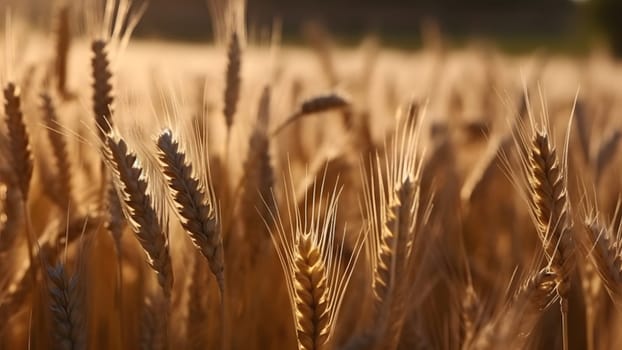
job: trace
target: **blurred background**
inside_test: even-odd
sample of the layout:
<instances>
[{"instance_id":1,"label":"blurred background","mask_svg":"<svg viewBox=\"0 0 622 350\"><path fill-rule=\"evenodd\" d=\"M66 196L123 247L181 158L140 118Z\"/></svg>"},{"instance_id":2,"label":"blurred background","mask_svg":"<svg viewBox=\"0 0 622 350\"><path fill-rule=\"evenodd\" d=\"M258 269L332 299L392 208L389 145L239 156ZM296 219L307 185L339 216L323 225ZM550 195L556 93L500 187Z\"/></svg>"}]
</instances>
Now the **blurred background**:
<instances>
[{"instance_id":1,"label":"blurred background","mask_svg":"<svg viewBox=\"0 0 622 350\"><path fill-rule=\"evenodd\" d=\"M507 52L523 52L541 48L568 53L584 53L595 44L607 44L619 58L622 54L622 1L617 0L368 0L246 0L247 28L251 36L271 28L275 20L282 26L284 43L294 45L304 43L303 27L310 23L319 24L343 45L354 44L367 34L377 34L385 45L401 48L415 48L421 45L421 31L431 26L439 30L448 45L460 45L471 39L489 41ZM205 41L213 38L208 7L209 0L150 0L147 10L136 31L136 37L192 41ZM46 0L0 0L0 4L23 8L40 21L46 21L55 2ZM211 0L213 4L228 0Z\"/></svg>"},{"instance_id":2,"label":"blurred background","mask_svg":"<svg viewBox=\"0 0 622 350\"><path fill-rule=\"evenodd\" d=\"M391 46L413 48L421 44L421 30L427 25L436 25L448 42L453 45L459 45L474 37L493 42L505 51L525 51L540 47L568 52L584 52L595 43L609 43L618 56L622 54L622 0L586 0L582 1L560 0L366 0L247 0L247 25L251 34L269 27L276 20L281 22L285 43L298 44L303 40L302 28L311 21L320 24L345 45L356 42L366 34L373 33L381 37L384 44ZM212 38L206 0L151 0L146 14L137 31L138 36L153 36L187 40L203 40Z\"/></svg>"}]
</instances>

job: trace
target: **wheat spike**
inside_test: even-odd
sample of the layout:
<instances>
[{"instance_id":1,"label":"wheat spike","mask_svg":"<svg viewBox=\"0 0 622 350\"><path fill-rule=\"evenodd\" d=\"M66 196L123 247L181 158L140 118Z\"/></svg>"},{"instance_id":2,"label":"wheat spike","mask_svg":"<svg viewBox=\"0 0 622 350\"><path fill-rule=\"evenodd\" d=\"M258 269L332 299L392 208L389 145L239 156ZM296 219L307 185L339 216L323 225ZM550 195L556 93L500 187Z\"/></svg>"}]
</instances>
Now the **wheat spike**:
<instances>
[{"instance_id":1,"label":"wheat spike","mask_svg":"<svg viewBox=\"0 0 622 350\"><path fill-rule=\"evenodd\" d=\"M53 316L54 324L54 334L57 341L57 345L59 349L75 350L80 349L86 349L86 338L83 309L83 298L81 289L79 285L80 281L78 275L68 278L63 264L60 263L55 266L47 268L47 274L49 283L48 287L48 291L50 299L50 308Z\"/></svg>"},{"instance_id":2,"label":"wheat spike","mask_svg":"<svg viewBox=\"0 0 622 350\"><path fill-rule=\"evenodd\" d=\"M48 138L52 147L52 151L56 164L57 177L55 195L55 201L64 209L68 207L73 208L73 202L71 180L71 168L66 140L63 135L56 131L60 125L57 117L56 110L51 97L47 94L41 94L42 108L44 114L44 120L47 127Z\"/></svg>"},{"instance_id":3,"label":"wheat spike","mask_svg":"<svg viewBox=\"0 0 622 350\"><path fill-rule=\"evenodd\" d=\"M67 88L68 63L68 59L71 42L71 30L69 20L69 6L65 5L58 10L55 29L54 31L55 37L55 51L56 55L54 64L55 66L56 84L57 90L61 96L68 96L69 92Z\"/></svg>"},{"instance_id":4,"label":"wheat spike","mask_svg":"<svg viewBox=\"0 0 622 350\"><path fill-rule=\"evenodd\" d=\"M417 142L419 130L411 120L403 120L404 124L399 124L389 158L386 163L386 175L383 175L382 166L377 163L376 171L377 175L370 174L369 179L364 178L365 215L370 236L367 240L366 248L370 264L375 305L374 327L378 333L377 341L389 349L397 347L405 315L405 303L412 290L416 270L413 265L416 234L418 226L417 219L419 208L421 161L417 153Z\"/></svg>"},{"instance_id":5,"label":"wheat spike","mask_svg":"<svg viewBox=\"0 0 622 350\"><path fill-rule=\"evenodd\" d=\"M601 221L595 214L585 220L585 227L588 237L589 247L586 247L589 256L596 267L599 274L607 290L612 296L617 298L622 295L622 257L620 253L621 246L617 237L613 237L609 229Z\"/></svg>"},{"instance_id":6,"label":"wheat spike","mask_svg":"<svg viewBox=\"0 0 622 350\"><path fill-rule=\"evenodd\" d=\"M277 135L287 126L301 118L311 115L336 110L342 110L348 108L350 104L349 100L339 94L333 93L323 95L315 96L303 101L299 106L297 111L291 115L279 126L270 134Z\"/></svg>"},{"instance_id":7,"label":"wheat spike","mask_svg":"<svg viewBox=\"0 0 622 350\"><path fill-rule=\"evenodd\" d=\"M294 262L294 287L296 303L297 329L298 339L301 349L311 350L312 349L322 349L327 341L329 331L328 327L329 318L326 267L323 261L318 247L314 244L309 236L302 236L298 244Z\"/></svg>"},{"instance_id":8,"label":"wheat spike","mask_svg":"<svg viewBox=\"0 0 622 350\"><path fill-rule=\"evenodd\" d=\"M28 132L25 123L21 108L21 102L19 88L13 83L10 82L5 85L4 94L5 101L4 108L8 132L9 149L11 153L12 165L17 178L19 179L19 186L23 199L27 200L31 180L33 172L33 160Z\"/></svg>"},{"instance_id":9,"label":"wheat spike","mask_svg":"<svg viewBox=\"0 0 622 350\"><path fill-rule=\"evenodd\" d=\"M237 32L232 32L228 48L228 61L226 69L226 85L224 93L224 108L223 112L228 132L233 124L239 98L241 81L240 75L241 69L241 63L242 55L239 38Z\"/></svg>"},{"instance_id":10,"label":"wheat spike","mask_svg":"<svg viewBox=\"0 0 622 350\"><path fill-rule=\"evenodd\" d=\"M91 48L93 56L91 60L91 64L93 83L93 110L97 127L99 131L99 135L103 140L108 132L110 132L112 124L112 104L114 100L112 93L113 88L111 80L112 76L110 69L110 62L108 58L108 53L106 52L107 44L104 40L96 40L92 42Z\"/></svg>"},{"instance_id":11,"label":"wheat spike","mask_svg":"<svg viewBox=\"0 0 622 350\"><path fill-rule=\"evenodd\" d=\"M115 177L115 183L118 195L124 208L124 213L138 240L146 254L150 265L156 273L158 281L166 299L170 298L173 282L173 274L169 250L168 233L166 227L154 208L154 203L151 196L147 191L147 179L143 177L143 170L134 153L129 150L127 145L123 139L112 131L106 135L106 146L104 150L106 158Z\"/></svg>"},{"instance_id":12,"label":"wheat spike","mask_svg":"<svg viewBox=\"0 0 622 350\"><path fill-rule=\"evenodd\" d=\"M158 158L174 202L174 209L180 219L182 225L188 234L196 248L200 251L207 260L211 270L217 279L220 290L224 292L225 283L224 258L221 233L215 206L209 194L193 173L192 165L186 159L185 153L180 150L178 142L174 139L171 131L167 129L160 134L157 141L158 153Z\"/></svg>"},{"instance_id":13,"label":"wheat spike","mask_svg":"<svg viewBox=\"0 0 622 350\"><path fill-rule=\"evenodd\" d=\"M270 150L270 141L267 132L269 122L270 110L270 90L267 86L263 91L260 101L256 124L250 138L249 147L244 165L244 180L241 211L247 231L255 233L262 225L262 218L267 217L270 211L274 211L276 204L271 196L274 180L274 174L271 163ZM263 239L262 237L252 238L248 237L254 241ZM266 237L270 234L265 232Z\"/></svg>"},{"instance_id":14,"label":"wheat spike","mask_svg":"<svg viewBox=\"0 0 622 350\"><path fill-rule=\"evenodd\" d=\"M323 195L323 184L318 191L314 188L313 194L309 197L313 202L303 206L312 212L302 212L298 209L294 212L288 211L289 228L285 226L280 212L270 212L270 223L265 224L271 228L271 236L284 272L296 331L299 349L324 349L329 347L332 334L336 325L343 297L361 249L362 240L357 238L351 258L345 266L339 266L344 249L334 246L337 202L339 194L336 189L330 194L328 203L315 203L316 197L321 202ZM293 182L286 191L287 205L295 205L297 202Z\"/></svg>"},{"instance_id":15,"label":"wheat spike","mask_svg":"<svg viewBox=\"0 0 622 350\"><path fill-rule=\"evenodd\" d=\"M571 222L564 169L560 168L555 149L551 144L547 132L536 132L533 138L529 152L529 182L534 212L536 218L538 231L542 245L551 263L552 268L558 272L559 281L558 292L562 298L566 298L569 289L572 270L574 266L574 246L571 234Z\"/></svg>"}]
</instances>

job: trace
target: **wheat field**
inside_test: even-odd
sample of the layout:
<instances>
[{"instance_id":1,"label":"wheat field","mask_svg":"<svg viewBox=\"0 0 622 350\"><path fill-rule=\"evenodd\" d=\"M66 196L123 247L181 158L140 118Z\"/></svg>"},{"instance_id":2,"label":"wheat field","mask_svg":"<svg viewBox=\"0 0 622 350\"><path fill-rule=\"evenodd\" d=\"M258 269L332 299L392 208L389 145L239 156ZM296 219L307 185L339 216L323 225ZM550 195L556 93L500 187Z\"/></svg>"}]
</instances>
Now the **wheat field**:
<instances>
[{"instance_id":1,"label":"wheat field","mask_svg":"<svg viewBox=\"0 0 622 350\"><path fill-rule=\"evenodd\" d=\"M621 155L622 67L605 50L595 49L583 59L540 51L511 56L482 41L451 50L433 26L424 31L423 48L410 51L384 48L377 37L367 37L355 48L340 47L322 27L308 26L306 47L282 46L278 26L263 34L244 30L243 1L211 1L210 9L217 23L215 42L192 44L130 38L144 8L125 0L108 0L105 6L57 6L45 31L7 12L0 61L3 98L0 149L0 349L616 349L621 347L622 256Z\"/></svg>"}]
</instances>

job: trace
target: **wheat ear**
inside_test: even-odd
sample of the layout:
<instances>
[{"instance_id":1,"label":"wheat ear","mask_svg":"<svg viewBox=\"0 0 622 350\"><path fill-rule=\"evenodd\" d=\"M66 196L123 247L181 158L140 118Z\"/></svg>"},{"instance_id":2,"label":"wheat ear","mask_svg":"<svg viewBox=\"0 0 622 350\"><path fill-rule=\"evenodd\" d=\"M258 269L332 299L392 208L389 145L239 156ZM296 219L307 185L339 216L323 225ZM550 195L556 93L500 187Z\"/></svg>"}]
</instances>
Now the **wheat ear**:
<instances>
[{"instance_id":1,"label":"wheat ear","mask_svg":"<svg viewBox=\"0 0 622 350\"><path fill-rule=\"evenodd\" d=\"M48 256L54 258L58 255L57 247L69 245L84 234L85 236L95 231L102 222L97 216L88 215L86 216L79 216L70 220L68 224L57 222L50 224L43 235L44 239L39 244L38 256ZM36 276L38 270L41 265L26 261L9 286L5 291L0 298L0 319L9 320L25 303L30 292L35 285L32 276ZM0 333L4 327L0 325Z\"/></svg>"},{"instance_id":2,"label":"wheat ear","mask_svg":"<svg viewBox=\"0 0 622 350\"><path fill-rule=\"evenodd\" d=\"M613 236L609 228L604 225L596 215L592 215L585 220L585 227L588 237L588 241L589 245L586 249L600 276L607 290L615 300L622 295L622 259L621 252L622 246L618 236Z\"/></svg>"},{"instance_id":3,"label":"wheat ear","mask_svg":"<svg viewBox=\"0 0 622 350\"><path fill-rule=\"evenodd\" d=\"M56 82L57 91L64 97L68 97L69 93L67 86L68 64L68 59L71 42L71 30L69 20L69 8L66 4L58 10L55 29L54 31L55 37L55 60L54 64L55 68Z\"/></svg>"},{"instance_id":4,"label":"wheat ear","mask_svg":"<svg viewBox=\"0 0 622 350\"><path fill-rule=\"evenodd\" d=\"M33 160L29 138L29 134L27 130L21 108L21 101L19 89L14 83L8 82L5 87L4 92L5 103L4 108L8 132L9 149L11 154L12 165L17 178L19 179L19 187L24 201L27 200L31 180L33 172Z\"/></svg>"},{"instance_id":5,"label":"wheat ear","mask_svg":"<svg viewBox=\"0 0 622 350\"><path fill-rule=\"evenodd\" d=\"M112 93L113 88L111 80L112 76L110 69L110 63L106 49L108 44L103 40L94 40L91 45L91 49L93 56L91 60L91 64L93 84L93 110L97 128L99 131L99 135L103 140L108 132L110 132L112 125L112 104L114 99Z\"/></svg>"},{"instance_id":6,"label":"wheat ear","mask_svg":"<svg viewBox=\"0 0 622 350\"><path fill-rule=\"evenodd\" d=\"M502 347L523 348L528 336L547 307L555 301L555 291L558 277L552 269L546 267L531 274L518 289L498 315L480 329L469 348L475 350L494 349Z\"/></svg>"},{"instance_id":7,"label":"wheat ear","mask_svg":"<svg viewBox=\"0 0 622 350\"><path fill-rule=\"evenodd\" d=\"M275 129L271 133L272 136L277 135L287 126L301 118L311 115L336 110L342 110L348 108L350 104L349 100L339 94L333 93L323 95L315 96L303 101L299 106L297 110Z\"/></svg>"},{"instance_id":8,"label":"wheat ear","mask_svg":"<svg viewBox=\"0 0 622 350\"><path fill-rule=\"evenodd\" d=\"M150 265L156 273L158 281L166 299L170 298L173 282L173 274L169 249L167 226L158 215L154 207L154 203L151 196L147 191L147 179L143 176L144 172L135 154L129 150L124 140L114 132L106 134L106 141L104 152L115 179L115 184L119 198L122 203L124 213L138 240L146 254Z\"/></svg>"},{"instance_id":9,"label":"wheat ear","mask_svg":"<svg viewBox=\"0 0 622 350\"><path fill-rule=\"evenodd\" d=\"M225 275L224 256L221 233L215 205L210 195L195 176L192 165L187 161L185 153L180 150L179 143L174 139L171 131L166 129L159 136L157 141L158 153L158 158L174 202L174 209L178 216L184 229L185 229L195 246L207 260L211 270L217 280L221 293L224 293L225 285Z\"/></svg>"},{"instance_id":10,"label":"wheat ear","mask_svg":"<svg viewBox=\"0 0 622 350\"><path fill-rule=\"evenodd\" d=\"M50 307L53 317L54 323L54 334L57 341L58 348L70 350L86 349L86 336L84 323L85 319L84 310L84 302L79 277L77 274L69 278L66 275L64 264L60 263L53 267L47 267L46 271L48 278L48 291L50 299Z\"/></svg>"},{"instance_id":11,"label":"wheat ear","mask_svg":"<svg viewBox=\"0 0 622 350\"><path fill-rule=\"evenodd\" d=\"M241 200L242 204L241 211L247 232L258 231L263 225L262 218L268 217L270 211L274 210L276 205L271 194L274 182L274 172L271 164L270 151L270 140L267 133L270 114L270 87L265 87L261 96L257 116L257 120L249 142L249 147L243 167L244 174L243 191ZM264 238L260 237L250 238L255 242ZM269 236L269 232L265 232L265 237Z\"/></svg>"},{"instance_id":12,"label":"wheat ear","mask_svg":"<svg viewBox=\"0 0 622 350\"><path fill-rule=\"evenodd\" d=\"M226 84L224 94L224 107L223 112L225 119L228 135L233 124L240 92L241 78L240 79L242 53L239 38L237 33L233 32L230 38L227 55L228 59L226 70Z\"/></svg>"},{"instance_id":13,"label":"wheat ear","mask_svg":"<svg viewBox=\"0 0 622 350\"><path fill-rule=\"evenodd\" d=\"M294 214L288 210L289 228L285 227L280 212L271 212L271 223L265 223L272 228L271 236L283 269L297 335L298 346L299 350L324 349L329 347L332 334L337 321L342 300L361 249L361 240L357 239L350 261L344 266L339 266L344 247L334 247L337 202L339 194L336 189L330 194L330 199L324 207L321 203L309 203L303 207L312 208L310 213L296 210ZM293 183L286 192L288 206L297 203ZM323 197L323 187L321 187L317 196L315 190L312 200Z\"/></svg>"},{"instance_id":14,"label":"wheat ear","mask_svg":"<svg viewBox=\"0 0 622 350\"><path fill-rule=\"evenodd\" d=\"M4 108L6 116L6 120L8 133L9 149L11 153L12 166L14 171L14 175L18 180L18 184L22 197L22 208L24 213L28 253L28 257L31 264L34 264L34 241L28 204L28 196L33 170L33 159L28 132L26 128L24 117L21 110L21 100L19 90L15 84L8 82L3 92L5 100ZM34 285L36 282L36 274L34 271L31 278Z\"/></svg>"},{"instance_id":15,"label":"wheat ear","mask_svg":"<svg viewBox=\"0 0 622 350\"><path fill-rule=\"evenodd\" d=\"M567 157L571 124L568 125L563 155L560 161L553 141L550 136L550 128L548 116L544 111L538 123L532 113L529 99L525 98L525 107L529 114L529 127L518 131L517 145L523 152L521 159L526 176L526 183L529 190L529 205L541 244L548 261L548 265L557 274L557 285L556 290L559 297L562 322L562 329L563 349L568 350L568 296L571 285L571 280L575 265L575 247L572 231L573 224L567 186ZM542 110L545 110L544 100L541 98Z\"/></svg>"},{"instance_id":16,"label":"wheat ear","mask_svg":"<svg viewBox=\"0 0 622 350\"><path fill-rule=\"evenodd\" d=\"M560 167L555 148L551 144L547 132L537 132L532 140L531 147L529 151L529 181L534 211L537 222L538 230L543 247L547 255L552 262L552 268L557 270L561 279L558 289L561 297L565 298L569 289L569 281L572 270L574 249L571 234L571 222L565 176L565 170Z\"/></svg>"},{"instance_id":17,"label":"wheat ear","mask_svg":"<svg viewBox=\"0 0 622 350\"><path fill-rule=\"evenodd\" d=\"M365 215L370 236L366 241L366 249L370 265L375 306L374 326L378 332L378 339L388 348L396 348L404 318L406 300L411 292L415 277L414 257L415 240L418 227L421 163L417 146L419 130L412 120L405 120L403 125L399 124L389 158L385 164L387 175L383 175L382 165L377 162L376 175L370 174L370 179L364 179Z\"/></svg>"},{"instance_id":18,"label":"wheat ear","mask_svg":"<svg viewBox=\"0 0 622 350\"><path fill-rule=\"evenodd\" d=\"M56 110L51 97L47 94L42 94L41 97L44 119L47 129L48 138L52 148L52 152L56 163L57 179L56 183L55 200L63 210L69 207L73 208L73 202L71 180L71 168L66 140L62 134L57 131L60 124L57 117Z\"/></svg>"}]
</instances>

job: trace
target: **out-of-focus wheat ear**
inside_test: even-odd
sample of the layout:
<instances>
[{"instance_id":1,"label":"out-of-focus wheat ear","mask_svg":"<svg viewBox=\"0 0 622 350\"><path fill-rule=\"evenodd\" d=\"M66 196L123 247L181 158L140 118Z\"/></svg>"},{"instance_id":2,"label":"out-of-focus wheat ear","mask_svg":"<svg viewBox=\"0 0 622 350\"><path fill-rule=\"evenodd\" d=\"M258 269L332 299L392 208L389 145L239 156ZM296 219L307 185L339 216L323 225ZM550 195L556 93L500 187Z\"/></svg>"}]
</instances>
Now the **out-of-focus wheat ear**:
<instances>
[{"instance_id":1,"label":"out-of-focus wheat ear","mask_svg":"<svg viewBox=\"0 0 622 350\"><path fill-rule=\"evenodd\" d=\"M0 324L0 331L3 331L6 326L10 322L6 322L19 312L27 301L31 291L34 285L32 275L36 273L38 265L33 264L28 261L24 261L21 267L15 275L12 282L4 289L0 303L0 315L1 319L6 321Z\"/></svg>"},{"instance_id":2,"label":"out-of-focus wheat ear","mask_svg":"<svg viewBox=\"0 0 622 350\"><path fill-rule=\"evenodd\" d=\"M57 14L54 32L55 36L55 61L54 61L56 80L56 87L59 94L64 97L68 97L70 95L67 87L68 65L68 58L71 45L70 10L69 5L64 5L59 9Z\"/></svg>"},{"instance_id":3,"label":"out-of-focus wheat ear","mask_svg":"<svg viewBox=\"0 0 622 350\"><path fill-rule=\"evenodd\" d=\"M595 172L596 184L600 183L600 180L603 174L605 169L615 155L618 148L619 143L622 138L622 133L620 130L616 130L601 142L600 146L597 151L595 158Z\"/></svg>"},{"instance_id":4,"label":"out-of-focus wheat ear","mask_svg":"<svg viewBox=\"0 0 622 350\"><path fill-rule=\"evenodd\" d=\"M169 303L166 299L159 295L146 297L142 312L140 328L140 348L144 350L161 350L168 349L168 323Z\"/></svg>"},{"instance_id":5,"label":"out-of-focus wheat ear","mask_svg":"<svg viewBox=\"0 0 622 350\"><path fill-rule=\"evenodd\" d=\"M9 184L0 184L0 199L2 211L0 214L0 254L8 251L12 248L20 230L22 221L22 215L21 196L19 188L16 186L12 186Z\"/></svg>"},{"instance_id":6,"label":"out-of-focus wheat ear","mask_svg":"<svg viewBox=\"0 0 622 350\"><path fill-rule=\"evenodd\" d=\"M472 284L469 284L464 290L462 294L462 299L460 305L461 343L467 346L471 343L476 333L481 312L481 304L478 296Z\"/></svg>"},{"instance_id":7,"label":"out-of-focus wheat ear","mask_svg":"<svg viewBox=\"0 0 622 350\"><path fill-rule=\"evenodd\" d=\"M269 238L269 234L264 227L262 218L268 217L269 213L275 210L276 204L272 195L272 190L274 183L274 173L271 162L270 151L270 140L267 134L270 116L270 87L265 87L262 93L259 105L256 124L250 138L248 152L243 166L244 176L241 201L242 205L240 211L243 217L243 221L246 228L247 234L264 234L264 237L248 237L253 242L257 242L265 238Z\"/></svg>"},{"instance_id":8,"label":"out-of-focus wheat ear","mask_svg":"<svg viewBox=\"0 0 622 350\"><path fill-rule=\"evenodd\" d=\"M43 240L39 242L38 256L44 256L55 258L59 253L58 247L64 247L70 244L80 237L86 237L97 230L101 223L100 217L89 214L70 219L68 224L60 220L47 228L42 236ZM20 311L26 302L31 291L35 285L32 276L36 276L37 272L41 265L30 261L24 261L21 268L15 274L11 283L4 290L0 299L0 319L7 320ZM7 322L0 324L0 333L6 323Z\"/></svg>"},{"instance_id":9,"label":"out-of-focus wheat ear","mask_svg":"<svg viewBox=\"0 0 622 350\"><path fill-rule=\"evenodd\" d=\"M170 192L173 200L174 210L177 214L183 227L196 247L208 261L211 271L215 276L222 296L224 296L225 282L225 276L224 255L221 231L215 204L206 189L193 172L192 164L186 158L186 154L181 150L178 142L173 136L169 129L165 129L157 138L158 158Z\"/></svg>"},{"instance_id":10,"label":"out-of-focus wheat ear","mask_svg":"<svg viewBox=\"0 0 622 350\"><path fill-rule=\"evenodd\" d=\"M506 313L506 323L518 325L523 330L517 334L529 334L529 333L545 310L554 302L558 277L556 272L548 267L546 267L531 275L519 289L514 296L511 302L510 311Z\"/></svg>"},{"instance_id":11,"label":"out-of-focus wheat ear","mask_svg":"<svg viewBox=\"0 0 622 350\"><path fill-rule=\"evenodd\" d=\"M205 349L209 345L208 330L208 310L207 295L209 275L204 267L204 263L202 258L196 254L193 260L192 270L188 287L187 315L186 324L186 337L187 341L186 345L188 349Z\"/></svg>"},{"instance_id":12,"label":"out-of-focus wheat ear","mask_svg":"<svg viewBox=\"0 0 622 350\"><path fill-rule=\"evenodd\" d=\"M93 56L91 60L91 64L93 84L93 110L97 128L102 141L107 133L110 132L112 125L112 104L114 99L112 93L113 88L112 83L112 74L110 68L110 62L108 57L106 41L100 39L92 41L91 49Z\"/></svg>"},{"instance_id":13,"label":"out-of-focus wheat ear","mask_svg":"<svg viewBox=\"0 0 622 350\"><path fill-rule=\"evenodd\" d=\"M584 103L580 100L576 101L575 109L576 131L577 133L581 154L583 161L586 165L590 163L590 146L591 142L590 137L591 124L587 117Z\"/></svg>"},{"instance_id":14,"label":"out-of-focus wheat ear","mask_svg":"<svg viewBox=\"0 0 622 350\"><path fill-rule=\"evenodd\" d=\"M57 189L54 191L57 197L56 201L65 209L72 206L73 201L71 181L71 165L67 149L67 144L63 135L58 131L60 125L52 99L49 94L43 93L41 97L43 114L49 140L51 145L56 167L57 177L55 182Z\"/></svg>"},{"instance_id":15,"label":"out-of-focus wheat ear","mask_svg":"<svg viewBox=\"0 0 622 350\"><path fill-rule=\"evenodd\" d=\"M86 349L86 342L84 306L82 291L79 285L81 282L79 276L76 274L70 278L66 276L64 265L59 262L55 267L47 266L46 270L49 283L47 285L50 303L50 308L53 318L53 331L58 349Z\"/></svg>"},{"instance_id":16,"label":"out-of-focus wheat ear","mask_svg":"<svg viewBox=\"0 0 622 350\"><path fill-rule=\"evenodd\" d=\"M229 133L233 124L239 98L241 83L240 72L241 74L242 53L238 33L234 31L231 35L229 42L227 56L228 58L226 70L226 84L224 94L224 107L223 112L228 133Z\"/></svg>"},{"instance_id":17,"label":"out-of-focus wheat ear","mask_svg":"<svg viewBox=\"0 0 622 350\"><path fill-rule=\"evenodd\" d=\"M4 89L4 100L5 98L4 108L8 132L7 134L13 169L15 173L23 199L27 201L29 189L33 171L33 160L28 132L25 123L21 108L21 102L19 89L14 83L8 82Z\"/></svg>"},{"instance_id":18,"label":"out-of-focus wheat ear","mask_svg":"<svg viewBox=\"0 0 622 350\"><path fill-rule=\"evenodd\" d=\"M620 251L621 248L619 236L613 236L608 227L607 228L595 214L586 219L585 224L585 230L588 237L586 245L587 256L592 260L607 290L615 302L622 295L622 257Z\"/></svg>"},{"instance_id":19,"label":"out-of-focus wheat ear","mask_svg":"<svg viewBox=\"0 0 622 350\"><path fill-rule=\"evenodd\" d=\"M543 313L555 300L555 292L557 276L551 268L546 267L531 274L527 279L518 289L509 301L500 311L499 315L493 318L480 329L468 348L480 350L504 348L524 348L529 336Z\"/></svg>"},{"instance_id":20,"label":"out-of-focus wheat ear","mask_svg":"<svg viewBox=\"0 0 622 350\"><path fill-rule=\"evenodd\" d=\"M173 273L169 249L168 232L168 226L158 214L154 207L154 202L147 189L148 185L143 169L138 160L136 154L129 150L125 141L113 131L106 135L106 141L104 151L106 159L115 179L115 184L125 217L135 233L138 240L148 258L148 263L156 273L158 282L163 292L165 299L170 299L173 283Z\"/></svg>"},{"instance_id":21,"label":"out-of-focus wheat ear","mask_svg":"<svg viewBox=\"0 0 622 350\"><path fill-rule=\"evenodd\" d=\"M330 94L315 96L304 101L299 105L298 110L291 115L281 124L271 132L272 136L277 135L287 126L301 118L314 114L337 110L343 110L349 108L351 105L348 99L335 93L330 93Z\"/></svg>"}]
</instances>

